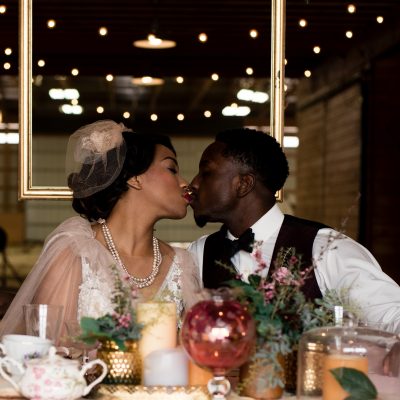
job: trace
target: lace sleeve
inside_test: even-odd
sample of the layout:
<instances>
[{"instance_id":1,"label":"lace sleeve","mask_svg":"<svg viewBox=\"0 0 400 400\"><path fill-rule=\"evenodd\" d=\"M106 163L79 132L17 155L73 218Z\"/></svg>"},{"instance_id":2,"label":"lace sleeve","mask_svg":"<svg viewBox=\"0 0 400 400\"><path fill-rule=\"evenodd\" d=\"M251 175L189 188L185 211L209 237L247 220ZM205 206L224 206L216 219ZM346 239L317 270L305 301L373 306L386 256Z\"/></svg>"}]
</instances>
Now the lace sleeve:
<instances>
[{"instance_id":1,"label":"lace sleeve","mask_svg":"<svg viewBox=\"0 0 400 400\"><path fill-rule=\"evenodd\" d=\"M198 301L198 294L202 287L201 282L199 275L199 268L194 259L192 255L186 250L179 248L174 247L179 263L182 267L181 284L182 282L182 295L185 309L188 309Z\"/></svg>"}]
</instances>

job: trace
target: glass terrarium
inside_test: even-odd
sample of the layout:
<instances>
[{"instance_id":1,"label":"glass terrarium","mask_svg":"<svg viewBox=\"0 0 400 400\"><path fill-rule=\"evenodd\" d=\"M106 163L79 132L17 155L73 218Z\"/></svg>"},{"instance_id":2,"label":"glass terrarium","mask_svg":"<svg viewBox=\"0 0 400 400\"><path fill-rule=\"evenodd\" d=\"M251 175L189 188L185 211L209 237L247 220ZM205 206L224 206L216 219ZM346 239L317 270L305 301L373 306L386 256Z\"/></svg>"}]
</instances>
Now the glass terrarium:
<instances>
[{"instance_id":1,"label":"glass terrarium","mask_svg":"<svg viewBox=\"0 0 400 400\"><path fill-rule=\"evenodd\" d=\"M349 396L349 391L345 391L343 387L348 387L352 390L366 390L370 389L363 376L356 371L361 371L368 377L378 391L380 400L399 399L400 387L399 369L400 365L400 341L398 335L365 327L357 327L350 324L342 327L324 327L311 330L303 334L299 344L297 383L297 399L304 399L342 400Z\"/></svg>"}]
</instances>

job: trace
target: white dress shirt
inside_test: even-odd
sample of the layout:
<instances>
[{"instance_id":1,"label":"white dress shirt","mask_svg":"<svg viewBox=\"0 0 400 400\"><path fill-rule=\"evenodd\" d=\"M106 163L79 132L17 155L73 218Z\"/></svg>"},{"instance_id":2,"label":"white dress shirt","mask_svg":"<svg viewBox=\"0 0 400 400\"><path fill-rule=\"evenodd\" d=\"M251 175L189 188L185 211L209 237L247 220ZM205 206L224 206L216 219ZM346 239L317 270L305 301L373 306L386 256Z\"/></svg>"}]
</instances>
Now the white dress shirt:
<instances>
[{"instance_id":1,"label":"white dress shirt","mask_svg":"<svg viewBox=\"0 0 400 400\"><path fill-rule=\"evenodd\" d=\"M349 299L360 306L365 320L370 324L395 332L400 333L400 286L383 272L377 261L367 249L352 239L332 229L325 228L319 230L313 244L312 254L315 262L315 274L317 282L322 293L327 290L334 289L338 290L342 289L349 290ZM251 227L255 236L255 241L262 241L261 250L263 258L267 265L266 274L267 274L278 234L285 217L276 204ZM232 257L231 261L239 273L246 279L257 267L257 263L251 254L241 250ZM204 246L207 235L200 238L189 246L189 250L195 257L200 269L200 275L202 275ZM227 237L231 239L236 239L228 230Z\"/></svg>"}]
</instances>

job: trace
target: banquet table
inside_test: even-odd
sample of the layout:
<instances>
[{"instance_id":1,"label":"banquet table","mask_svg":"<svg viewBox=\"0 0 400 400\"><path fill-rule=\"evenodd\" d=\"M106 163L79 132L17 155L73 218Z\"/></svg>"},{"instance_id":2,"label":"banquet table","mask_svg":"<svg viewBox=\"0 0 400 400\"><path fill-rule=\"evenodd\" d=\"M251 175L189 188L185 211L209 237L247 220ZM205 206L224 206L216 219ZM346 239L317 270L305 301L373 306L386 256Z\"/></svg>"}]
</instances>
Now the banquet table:
<instances>
[{"instance_id":1,"label":"banquet table","mask_svg":"<svg viewBox=\"0 0 400 400\"><path fill-rule=\"evenodd\" d=\"M140 387L132 388L124 393L124 389L127 386L120 385L122 389L117 393L111 393L114 391L104 390L113 385L101 385L98 391L84 398L79 398L83 400L108 400L127 399L129 398L137 400L144 387ZM8 382L1 378L0 379L0 400L19 399L24 399ZM228 400L253 400L249 397L242 397L233 392L228 396ZM181 396L174 396L174 390L168 390L168 395L166 394L161 398L164 400L182 398ZM289 394L285 394L282 398L282 400L295 400L296 396ZM152 396L147 395L145 396L140 396L144 400L151 400ZM183 388L177 388L177 393L182 393ZM159 395L156 400L162 400ZM161 387L160 392L164 391ZM136 397L132 395L136 393ZM197 396L193 396L194 400Z\"/></svg>"}]
</instances>

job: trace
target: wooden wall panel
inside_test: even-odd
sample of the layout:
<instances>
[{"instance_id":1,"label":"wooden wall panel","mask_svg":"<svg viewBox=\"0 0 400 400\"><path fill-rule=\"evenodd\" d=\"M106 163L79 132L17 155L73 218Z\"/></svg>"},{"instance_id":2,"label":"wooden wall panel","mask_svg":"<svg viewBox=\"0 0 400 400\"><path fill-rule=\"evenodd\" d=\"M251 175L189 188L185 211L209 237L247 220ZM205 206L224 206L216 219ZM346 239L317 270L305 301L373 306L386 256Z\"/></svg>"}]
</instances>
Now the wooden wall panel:
<instances>
[{"instance_id":1,"label":"wooden wall panel","mask_svg":"<svg viewBox=\"0 0 400 400\"><path fill-rule=\"evenodd\" d=\"M360 87L356 84L330 97L324 98L298 111L298 119L300 143L299 149L298 168L297 215L306 218L320 221L337 228L341 229L341 222L355 202L360 189L360 165L361 137L360 128L361 114ZM355 208L345 228L346 233L353 238L358 238L358 207Z\"/></svg>"}]
</instances>

